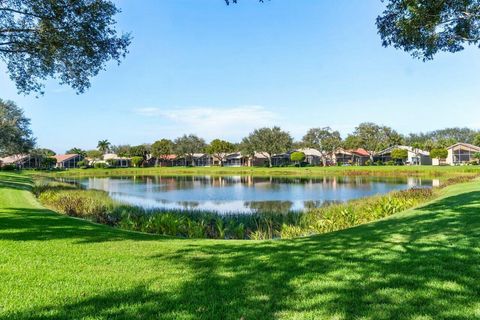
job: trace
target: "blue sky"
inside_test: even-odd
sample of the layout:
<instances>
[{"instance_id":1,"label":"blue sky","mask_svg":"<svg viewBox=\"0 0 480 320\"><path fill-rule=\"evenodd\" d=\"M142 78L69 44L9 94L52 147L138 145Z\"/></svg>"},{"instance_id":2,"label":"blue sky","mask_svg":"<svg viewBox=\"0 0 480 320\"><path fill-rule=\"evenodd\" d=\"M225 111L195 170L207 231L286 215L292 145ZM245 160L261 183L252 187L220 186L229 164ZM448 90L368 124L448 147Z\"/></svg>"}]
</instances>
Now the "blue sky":
<instances>
[{"instance_id":1,"label":"blue sky","mask_svg":"<svg viewBox=\"0 0 480 320\"><path fill-rule=\"evenodd\" d=\"M131 32L134 38L129 54L120 66L113 63L92 81L92 88L82 96L67 87L60 87L50 80L43 97L17 95L16 89L5 73L4 65L0 65L0 98L15 100L30 118L39 146L62 152L71 147L94 148L98 140L107 139L114 144L131 144L150 143L161 138L174 138L184 133L195 133L209 140L217 137L237 141L256 127L278 125L287 130L296 138L300 138L308 128L330 126L345 135L361 122L370 121L391 126L403 133L423 131L452 126L467 126L480 129L480 76L480 49L473 47L456 54L439 54L434 61L424 63L392 48L383 48L374 24L383 7L379 0L336 0L322 1L300 0L274 0L259 5L255 0L241 0L235 6L225 6L223 0L118 0L118 5L123 11L118 17L119 29Z\"/></svg>"}]
</instances>

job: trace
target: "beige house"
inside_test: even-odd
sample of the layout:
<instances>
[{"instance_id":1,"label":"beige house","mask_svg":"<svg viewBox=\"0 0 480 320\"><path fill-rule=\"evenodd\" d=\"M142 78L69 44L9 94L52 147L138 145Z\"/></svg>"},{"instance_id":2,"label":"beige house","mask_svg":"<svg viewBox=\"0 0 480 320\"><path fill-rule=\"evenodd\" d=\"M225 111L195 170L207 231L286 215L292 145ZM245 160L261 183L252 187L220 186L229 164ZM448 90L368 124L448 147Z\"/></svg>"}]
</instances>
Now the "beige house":
<instances>
[{"instance_id":1,"label":"beige house","mask_svg":"<svg viewBox=\"0 0 480 320\"><path fill-rule=\"evenodd\" d=\"M445 162L450 165L458 165L467 164L474 160L474 156L476 153L480 153L480 147L473 145L465 143L457 143L447 148L448 154L447 158Z\"/></svg>"}]
</instances>

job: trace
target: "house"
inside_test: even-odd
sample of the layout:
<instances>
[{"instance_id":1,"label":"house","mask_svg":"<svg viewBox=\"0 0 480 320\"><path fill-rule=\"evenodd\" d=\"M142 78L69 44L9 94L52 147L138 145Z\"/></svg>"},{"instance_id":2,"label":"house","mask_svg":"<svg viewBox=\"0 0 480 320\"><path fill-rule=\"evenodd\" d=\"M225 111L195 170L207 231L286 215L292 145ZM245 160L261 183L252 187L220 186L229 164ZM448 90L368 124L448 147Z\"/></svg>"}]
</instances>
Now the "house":
<instances>
[{"instance_id":1,"label":"house","mask_svg":"<svg viewBox=\"0 0 480 320\"><path fill-rule=\"evenodd\" d=\"M272 166L285 166L290 164L291 163L290 158L290 152L286 152L288 153L276 154L271 157L272 162Z\"/></svg>"},{"instance_id":2,"label":"house","mask_svg":"<svg viewBox=\"0 0 480 320\"><path fill-rule=\"evenodd\" d=\"M396 160L402 162L402 164L417 165L432 165L432 160L430 156L429 152L416 148L409 146L396 145L398 146L392 146L379 152L375 154L374 159L375 162L380 161L384 163L390 161L394 160L391 156L392 151L396 149L401 149L407 151L407 157L404 162L401 160Z\"/></svg>"},{"instance_id":3,"label":"house","mask_svg":"<svg viewBox=\"0 0 480 320\"><path fill-rule=\"evenodd\" d=\"M466 164L473 160L475 153L480 153L480 147L473 145L465 143L457 143L447 148L448 154L446 161L447 164L452 165L457 165Z\"/></svg>"},{"instance_id":4,"label":"house","mask_svg":"<svg viewBox=\"0 0 480 320\"><path fill-rule=\"evenodd\" d=\"M301 152L305 154L305 157L304 162L314 166L322 165L322 156L321 152L315 149L311 148L304 148L296 150L297 152Z\"/></svg>"},{"instance_id":5,"label":"house","mask_svg":"<svg viewBox=\"0 0 480 320\"><path fill-rule=\"evenodd\" d=\"M361 165L359 166L365 165L370 158L369 154L366 150L362 148L358 148L353 150L347 150L340 148L333 153L332 160L333 163L339 165Z\"/></svg>"},{"instance_id":6,"label":"house","mask_svg":"<svg viewBox=\"0 0 480 320\"><path fill-rule=\"evenodd\" d=\"M235 152L237 153L232 153L225 156L223 162L223 166L230 167L238 167L247 166L249 162L248 157L244 156L239 152Z\"/></svg>"},{"instance_id":7,"label":"house","mask_svg":"<svg viewBox=\"0 0 480 320\"><path fill-rule=\"evenodd\" d=\"M15 166L20 169L30 169L39 167L42 158L24 154L16 154L18 155L7 156L9 157L0 158L0 166Z\"/></svg>"},{"instance_id":8,"label":"house","mask_svg":"<svg viewBox=\"0 0 480 320\"><path fill-rule=\"evenodd\" d=\"M125 157L121 157L116 154L112 153L108 153L103 155L103 162L116 167L130 167L131 165L131 158Z\"/></svg>"},{"instance_id":9,"label":"house","mask_svg":"<svg viewBox=\"0 0 480 320\"><path fill-rule=\"evenodd\" d=\"M79 161L83 161L84 157L78 154L68 154L64 155L57 155L52 158L55 158L57 162L55 167L58 168L68 169L69 168L76 168Z\"/></svg>"}]
</instances>

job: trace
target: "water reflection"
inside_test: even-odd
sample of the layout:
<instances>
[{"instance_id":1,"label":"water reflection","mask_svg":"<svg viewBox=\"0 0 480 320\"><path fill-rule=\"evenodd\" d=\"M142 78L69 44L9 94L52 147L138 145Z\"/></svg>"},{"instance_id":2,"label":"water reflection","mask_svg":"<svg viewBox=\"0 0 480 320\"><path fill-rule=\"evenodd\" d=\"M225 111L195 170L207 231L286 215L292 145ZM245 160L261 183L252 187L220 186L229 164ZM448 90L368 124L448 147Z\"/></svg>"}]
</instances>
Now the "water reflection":
<instances>
[{"instance_id":1,"label":"water reflection","mask_svg":"<svg viewBox=\"0 0 480 320\"><path fill-rule=\"evenodd\" d=\"M417 177L399 178L373 177L360 176L307 178L231 176L135 176L130 177L90 178L74 180L87 188L105 190L115 199L147 208L161 208L185 210L193 209L215 211L223 213L232 212L286 212L292 210L301 210L318 207L331 202L338 202L414 187L429 187L437 182Z\"/></svg>"}]
</instances>

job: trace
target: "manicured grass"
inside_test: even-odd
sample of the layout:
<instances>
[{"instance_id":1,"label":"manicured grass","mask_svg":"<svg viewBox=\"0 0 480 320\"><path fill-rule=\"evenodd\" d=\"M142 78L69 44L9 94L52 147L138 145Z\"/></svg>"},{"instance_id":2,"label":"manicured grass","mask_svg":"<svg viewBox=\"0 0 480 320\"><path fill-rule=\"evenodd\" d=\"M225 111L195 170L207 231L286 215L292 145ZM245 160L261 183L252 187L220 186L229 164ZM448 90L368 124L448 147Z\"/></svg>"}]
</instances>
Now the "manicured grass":
<instances>
[{"instance_id":1,"label":"manicured grass","mask_svg":"<svg viewBox=\"0 0 480 320\"><path fill-rule=\"evenodd\" d=\"M331 167L305 167L301 168L291 167L276 167L272 168L256 167L157 167L135 168L91 169L75 169L57 172L43 172L29 171L30 174L58 176L115 176L138 175L242 175L265 176L296 176L301 177L333 175L341 176L356 175L387 176L425 176L434 177L458 175L462 174L476 174L480 173L480 166L371 166L354 166L338 167L335 166Z\"/></svg>"},{"instance_id":2,"label":"manicured grass","mask_svg":"<svg viewBox=\"0 0 480 320\"><path fill-rule=\"evenodd\" d=\"M292 240L263 241L182 240L121 231L56 214L39 206L29 191L30 179L21 175L0 173L0 319L307 319L474 319L480 316L480 181L445 188L441 198L423 207L401 213L377 222L338 232Z\"/></svg>"}]
</instances>

